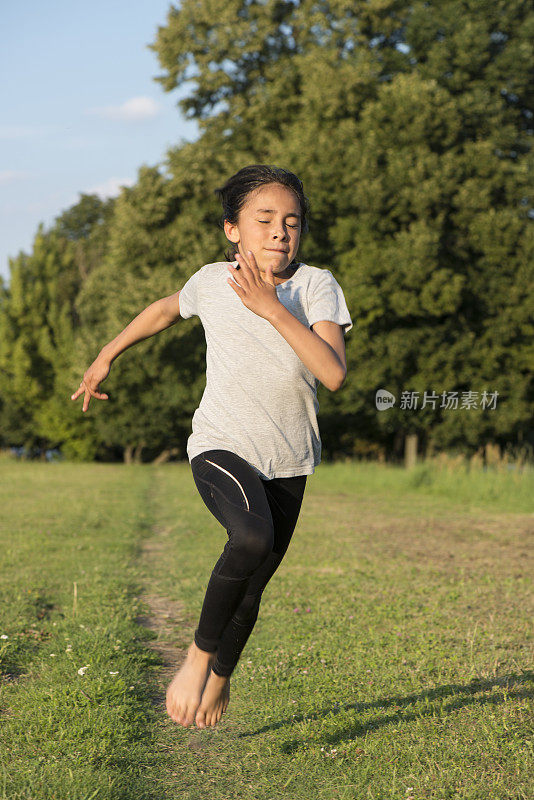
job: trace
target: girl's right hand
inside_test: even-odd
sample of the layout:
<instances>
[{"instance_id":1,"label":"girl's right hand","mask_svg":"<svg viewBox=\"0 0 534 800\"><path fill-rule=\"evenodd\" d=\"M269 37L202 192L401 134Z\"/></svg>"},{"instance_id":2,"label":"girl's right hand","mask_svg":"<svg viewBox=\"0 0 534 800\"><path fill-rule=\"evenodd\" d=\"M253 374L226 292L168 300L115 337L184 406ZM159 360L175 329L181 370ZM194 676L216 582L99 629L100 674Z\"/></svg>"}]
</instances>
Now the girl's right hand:
<instances>
[{"instance_id":1,"label":"girl's right hand","mask_svg":"<svg viewBox=\"0 0 534 800\"><path fill-rule=\"evenodd\" d=\"M85 393L83 402L82 411L85 412L88 408L91 397L107 400L109 395L98 391L99 384L108 376L111 365L108 361L99 356L90 366L85 372L79 387L73 395L71 395L71 400L75 400L83 393Z\"/></svg>"}]
</instances>

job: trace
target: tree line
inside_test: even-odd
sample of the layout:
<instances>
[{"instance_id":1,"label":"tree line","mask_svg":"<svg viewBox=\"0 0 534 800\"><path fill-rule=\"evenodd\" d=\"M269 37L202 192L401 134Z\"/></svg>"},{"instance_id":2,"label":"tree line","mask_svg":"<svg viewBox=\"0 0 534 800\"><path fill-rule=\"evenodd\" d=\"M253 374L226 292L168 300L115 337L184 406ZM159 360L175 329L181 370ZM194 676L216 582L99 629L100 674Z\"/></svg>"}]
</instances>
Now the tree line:
<instances>
[{"instance_id":1,"label":"tree line","mask_svg":"<svg viewBox=\"0 0 534 800\"><path fill-rule=\"evenodd\" d=\"M126 351L115 363L102 389L111 397L83 414L69 398L100 349L153 300L176 291L203 264L222 259L227 243L219 223L221 210L213 190L246 163L270 163L290 169L301 178L311 203L310 230L301 240L300 260L331 269L343 288L355 327L346 338L348 377L339 393L318 388L324 457L355 456L389 458L400 456L405 436L416 434L424 452L452 449L473 453L489 441L504 446L533 445L534 212L532 190L533 91L531 43L534 36L534 10L525 0L444 0L440 2L313 0L184 0L171 8L152 45L163 71L157 79L166 92L186 85L189 92L179 104L184 115L199 122L199 139L170 147L160 164L140 166L135 184L108 201L85 193L47 228L40 224L30 251L10 259L10 278L0 285L0 446L42 450L58 448L71 460L143 460L183 458L192 416L205 386L205 340L198 318L187 319ZM380 388L395 396L395 405L379 411L375 395Z\"/></svg>"}]
</instances>

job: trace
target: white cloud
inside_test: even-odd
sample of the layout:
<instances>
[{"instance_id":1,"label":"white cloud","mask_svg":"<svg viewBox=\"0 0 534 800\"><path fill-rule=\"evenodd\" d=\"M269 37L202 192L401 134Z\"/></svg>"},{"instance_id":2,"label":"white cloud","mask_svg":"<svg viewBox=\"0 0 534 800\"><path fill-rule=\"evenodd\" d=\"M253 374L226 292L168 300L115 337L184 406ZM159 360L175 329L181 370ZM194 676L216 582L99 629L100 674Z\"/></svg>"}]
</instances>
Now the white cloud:
<instances>
[{"instance_id":1,"label":"white cloud","mask_svg":"<svg viewBox=\"0 0 534 800\"><path fill-rule=\"evenodd\" d=\"M0 185L4 185L22 179L29 177L30 173L25 171L9 170L4 171L0 171Z\"/></svg>"},{"instance_id":2,"label":"white cloud","mask_svg":"<svg viewBox=\"0 0 534 800\"><path fill-rule=\"evenodd\" d=\"M115 196L119 194L122 186L131 186L134 184L134 180L130 179L121 179L113 177L102 183L89 188L85 193L88 194L96 194L103 199Z\"/></svg>"},{"instance_id":3,"label":"white cloud","mask_svg":"<svg viewBox=\"0 0 534 800\"><path fill-rule=\"evenodd\" d=\"M156 101L149 97L143 96L132 98L117 106L108 106L90 109L86 113L98 115L110 119L120 121L140 121L152 118L159 114L161 107Z\"/></svg>"}]
</instances>

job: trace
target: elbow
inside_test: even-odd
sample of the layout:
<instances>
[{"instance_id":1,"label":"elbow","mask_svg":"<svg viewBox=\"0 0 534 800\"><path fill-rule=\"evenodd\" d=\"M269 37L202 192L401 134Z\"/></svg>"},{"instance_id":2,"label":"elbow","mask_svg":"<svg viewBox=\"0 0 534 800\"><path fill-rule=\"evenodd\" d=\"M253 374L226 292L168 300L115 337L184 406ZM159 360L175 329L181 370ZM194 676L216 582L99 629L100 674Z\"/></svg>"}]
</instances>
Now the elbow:
<instances>
[{"instance_id":1,"label":"elbow","mask_svg":"<svg viewBox=\"0 0 534 800\"><path fill-rule=\"evenodd\" d=\"M346 375L347 373L345 368L342 373L340 373L335 383L334 383L329 387L331 392L332 391L338 391L344 384L345 383Z\"/></svg>"}]
</instances>

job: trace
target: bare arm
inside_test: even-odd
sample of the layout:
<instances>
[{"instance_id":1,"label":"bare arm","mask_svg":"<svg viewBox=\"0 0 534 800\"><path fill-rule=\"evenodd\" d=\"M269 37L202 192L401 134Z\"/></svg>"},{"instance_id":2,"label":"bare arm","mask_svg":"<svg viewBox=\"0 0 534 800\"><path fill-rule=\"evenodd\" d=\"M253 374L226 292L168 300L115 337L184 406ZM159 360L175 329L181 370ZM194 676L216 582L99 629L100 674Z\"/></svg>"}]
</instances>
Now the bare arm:
<instances>
[{"instance_id":1,"label":"bare arm","mask_svg":"<svg viewBox=\"0 0 534 800\"><path fill-rule=\"evenodd\" d=\"M98 399L108 399L108 395L98 391L99 384L106 378L109 373L112 362L125 350L140 341L150 337L174 324L180 316L179 305L179 291L171 295L160 299L148 306L123 329L114 339L104 346L95 360L86 371L78 389L71 396L71 400L75 400L84 393L82 412L87 410L91 397Z\"/></svg>"},{"instance_id":2,"label":"bare arm","mask_svg":"<svg viewBox=\"0 0 534 800\"><path fill-rule=\"evenodd\" d=\"M329 320L319 321L313 324L311 329L305 325L284 306L277 297L272 267L268 266L265 275L261 276L254 254L248 249L248 260L237 253L236 258L242 271L238 276L237 267L227 264L231 277L227 281L247 308L270 322L289 344L303 363L323 385L331 391L340 389L346 377L346 359L342 325Z\"/></svg>"},{"instance_id":3,"label":"bare arm","mask_svg":"<svg viewBox=\"0 0 534 800\"><path fill-rule=\"evenodd\" d=\"M179 291L169 296L159 299L148 306L136 317L111 341L103 347L98 357L110 364L124 351L140 341L150 337L171 326L177 321L180 315L179 308Z\"/></svg>"},{"instance_id":4,"label":"bare arm","mask_svg":"<svg viewBox=\"0 0 534 800\"><path fill-rule=\"evenodd\" d=\"M336 391L343 385L346 375L346 360L342 326L334 322L328 321L321 321L312 325L312 330L299 321L281 302L276 311L269 316L269 321L275 328L287 341L302 361L320 382L331 391Z\"/></svg>"}]
</instances>

